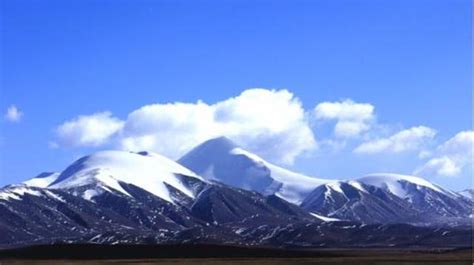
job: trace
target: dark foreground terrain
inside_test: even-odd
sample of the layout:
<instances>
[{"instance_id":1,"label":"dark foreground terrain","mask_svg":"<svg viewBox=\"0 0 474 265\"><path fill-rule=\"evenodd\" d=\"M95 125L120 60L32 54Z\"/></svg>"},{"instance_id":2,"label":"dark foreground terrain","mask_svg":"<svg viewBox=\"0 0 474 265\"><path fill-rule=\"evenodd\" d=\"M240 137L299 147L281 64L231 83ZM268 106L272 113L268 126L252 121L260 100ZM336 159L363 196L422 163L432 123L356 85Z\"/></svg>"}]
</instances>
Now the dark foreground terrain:
<instances>
[{"instance_id":1,"label":"dark foreground terrain","mask_svg":"<svg viewBox=\"0 0 474 265\"><path fill-rule=\"evenodd\" d=\"M207 245L157 246L117 245L113 246L95 245L59 245L55 246L35 246L26 248L5 250L0 251L0 264L125 264L183 264L187 265L214 264L229 264L233 265L244 264L248 265L285 264L299 264L303 265L316 264L342 264L393 265L397 264L408 265L421 264L425 265L438 264L447 264L451 265L472 264L472 249L323 249L287 250L267 248L250 248L227 246L215 246Z\"/></svg>"}]
</instances>

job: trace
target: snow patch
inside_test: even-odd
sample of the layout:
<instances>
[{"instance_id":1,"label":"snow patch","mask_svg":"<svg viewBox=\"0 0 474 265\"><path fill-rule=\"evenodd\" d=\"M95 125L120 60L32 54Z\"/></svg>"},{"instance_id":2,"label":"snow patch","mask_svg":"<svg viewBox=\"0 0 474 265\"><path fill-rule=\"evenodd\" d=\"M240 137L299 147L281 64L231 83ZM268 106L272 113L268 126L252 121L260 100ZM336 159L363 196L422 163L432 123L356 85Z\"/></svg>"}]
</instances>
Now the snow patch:
<instances>
[{"instance_id":1,"label":"snow patch","mask_svg":"<svg viewBox=\"0 0 474 265\"><path fill-rule=\"evenodd\" d=\"M13 199L16 200L22 200L22 198L20 198L26 194L29 194L35 196L40 196L42 195L39 191L33 190L24 185L20 185L18 186L10 186L0 190L0 199L7 200Z\"/></svg>"},{"instance_id":2,"label":"snow patch","mask_svg":"<svg viewBox=\"0 0 474 265\"><path fill-rule=\"evenodd\" d=\"M347 183L356 188L359 189L359 190L367 193L367 191L360 182L351 180L352 181L348 181Z\"/></svg>"},{"instance_id":3,"label":"snow patch","mask_svg":"<svg viewBox=\"0 0 474 265\"><path fill-rule=\"evenodd\" d=\"M311 215L325 222L328 222L341 221L341 219L333 218L320 215L316 214L317 213L310 212Z\"/></svg>"},{"instance_id":4,"label":"snow patch","mask_svg":"<svg viewBox=\"0 0 474 265\"><path fill-rule=\"evenodd\" d=\"M93 201L92 198L101 194L102 193L98 191L93 189L89 189L91 190L87 190L83 193L82 197L87 200L92 201Z\"/></svg>"},{"instance_id":5,"label":"snow patch","mask_svg":"<svg viewBox=\"0 0 474 265\"><path fill-rule=\"evenodd\" d=\"M66 203L66 201L61 197L48 190L43 190L44 193L51 198L57 200L61 202Z\"/></svg>"},{"instance_id":6,"label":"snow patch","mask_svg":"<svg viewBox=\"0 0 474 265\"><path fill-rule=\"evenodd\" d=\"M34 187L45 188L49 186L52 183L59 177L60 173L44 173L34 178L24 181L23 184Z\"/></svg>"},{"instance_id":7,"label":"snow patch","mask_svg":"<svg viewBox=\"0 0 474 265\"><path fill-rule=\"evenodd\" d=\"M343 194L344 194L344 193L341 187L341 182L337 181L338 182L334 182L328 183L327 182L326 187L330 188L330 189L340 193Z\"/></svg>"}]
</instances>

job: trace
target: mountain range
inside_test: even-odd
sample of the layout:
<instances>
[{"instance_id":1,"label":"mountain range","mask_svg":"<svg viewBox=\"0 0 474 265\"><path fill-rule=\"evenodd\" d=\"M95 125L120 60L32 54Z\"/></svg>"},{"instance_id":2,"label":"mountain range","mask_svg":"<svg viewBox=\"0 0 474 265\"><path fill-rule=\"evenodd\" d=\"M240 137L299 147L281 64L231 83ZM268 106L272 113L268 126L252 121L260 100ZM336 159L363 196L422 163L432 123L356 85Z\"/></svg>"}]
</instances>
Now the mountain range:
<instances>
[{"instance_id":1,"label":"mountain range","mask_svg":"<svg viewBox=\"0 0 474 265\"><path fill-rule=\"evenodd\" d=\"M204 142L176 161L151 152L102 151L80 158L61 172L45 173L19 184L13 184L0 189L0 247L5 248L44 244L77 243L118 244L221 244L282 247L339 247L470 246L472 241L472 190L457 193L450 191L419 177L393 174L374 174L349 180L320 179L293 172L268 162L256 155L243 149L224 136Z\"/></svg>"}]
</instances>

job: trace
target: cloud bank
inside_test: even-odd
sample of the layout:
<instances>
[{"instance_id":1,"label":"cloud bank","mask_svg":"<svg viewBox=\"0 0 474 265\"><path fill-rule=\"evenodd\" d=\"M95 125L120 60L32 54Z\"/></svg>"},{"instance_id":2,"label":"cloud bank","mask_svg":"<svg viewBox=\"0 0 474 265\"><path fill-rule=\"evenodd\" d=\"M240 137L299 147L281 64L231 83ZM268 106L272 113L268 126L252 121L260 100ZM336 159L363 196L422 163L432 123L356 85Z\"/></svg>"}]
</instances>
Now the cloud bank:
<instances>
[{"instance_id":1,"label":"cloud bank","mask_svg":"<svg viewBox=\"0 0 474 265\"><path fill-rule=\"evenodd\" d=\"M336 102L323 102L308 110L304 109L299 99L288 90L272 90L255 88L243 91L240 95L211 104L201 101L193 103L185 102L161 103L146 105L132 111L123 119L118 118L108 111L95 113L91 115L82 115L66 121L55 128L55 139L49 146L54 147L109 147L132 151L149 150L177 159L192 148L209 139L221 136L229 137L244 148L274 162L286 164L291 164L300 155L318 149L318 145L327 146L337 152L348 152L349 155L399 154L404 153L420 161L420 166L415 169L414 174L426 177L439 176L458 176L472 163L474 131L462 131L436 148L430 148L435 141L436 130L425 126L416 126L387 134L389 126L377 124L373 105L368 103L358 103L349 99ZM317 140L314 132L317 128L311 126L315 118L331 128L330 136ZM13 106L11 113L13 120L21 119L21 113ZM332 124L325 121L335 121L334 128Z\"/></svg>"},{"instance_id":2,"label":"cloud bank","mask_svg":"<svg viewBox=\"0 0 474 265\"><path fill-rule=\"evenodd\" d=\"M368 141L361 144L353 150L355 153L366 154L373 154L385 152L392 153L401 153L399 152L418 150L425 144L429 141L433 139L436 134L435 130L428 127L422 126L418 126L403 130L398 132L386 138L380 138Z\"/></svg>"},{"instance_id":3,"label":"cloud bank","mask_svg":"<svg viewBox=\"0 0 474 265\"><path fill-rule=\"evenodd\" d=\"M268 159L284 163L291 164L298 155L317 148L317 143L309 124L300 101L291 92L284 90L250 89L244 91L238 96L221 101L214 104L208 104L201 101L194 103L175 103L146 105L130 113L126 120L122 121L112 116L110 112L104 112L86 116L80 116L64 123L56 129L59 145L80 146L96 146L112 141L122 149L131 151L150 150L163 154L172 158L177 158L195 146L208 139L220 136L227 136L245 148L251 150Z\"/></svg>"},{"instance_id":4,"label":"cloud bank","mask_svg":"<svg viewBox=\"0 0 474 265\"><path fill-rule=\"evenodd\" d=\"M101 112L86 116L81 116L65 122L56 128L55 130L57 137L57 142L54 143L64 146L98 146L105 143L123 127L124 122L116 118L114 118L110 112Z\"/></svg>"}]
</instances>

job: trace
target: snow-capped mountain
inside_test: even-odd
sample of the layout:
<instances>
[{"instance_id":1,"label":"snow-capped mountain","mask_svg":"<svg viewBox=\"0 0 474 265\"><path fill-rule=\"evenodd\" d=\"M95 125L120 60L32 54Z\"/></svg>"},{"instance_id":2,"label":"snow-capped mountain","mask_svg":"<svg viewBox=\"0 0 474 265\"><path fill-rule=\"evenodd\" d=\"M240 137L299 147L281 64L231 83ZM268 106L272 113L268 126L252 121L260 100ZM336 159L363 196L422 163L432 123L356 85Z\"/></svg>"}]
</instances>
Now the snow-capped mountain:
<instances>
[{"instance_id":1,"label":"snow-capped mountain","mask_svg":"<svg viewBox=\"0 0 474 265\"><path fill-rule=\"evenodd\" d=\"M331 182L320 186L308 195L301 205L301 207L313 213L328 217L367 223L398 223L435 224L468 223L471 212L469 201L456 193L446 190L419 177L384 173L385 174L374 174L363 177L356 180Z\"/></svg>"},{"instance_id":2,"label":"snow-capped mountain","mask_svg":"<svg viewBox=\"0 0 474 265\"><path fill-rule=\"evenodd\" d=\"M256 155L241 148L227 138L223 137L219 137L205 142L195 148L178 160L179 163L207 179L221 182L232 186L255 191L265 194L274 194L294 204L300 204L311 191L320 185L328 182L332 180L319 179L292 172L268 162Z\"/></svg>"},{"instance_id":3,"label":"snow-capped mountain","mask_svg":"<svg viewBox=\"0 0 474 265\"><path fill-rule=\"evenodd\" d=\"M364 225L359 223L347 222L326 223L319 221L300 208L273 195L265 197L258 193L228 187L218 184L210 184L197 179L193 186L201 190L196 199L181 205L170 203L132 184L119 183L129 195L119 192L104 192L90 199L75 195L68 190L33 187L24 184L8 186L0 190L0 249L40 244L66 244L75 243L114 244L228 244L234 245L286 247L405 247L409 246L442 247L465 247L471 245L470 227L448 228L432 228L393 224Z\"/></svg>"},{"instance_id":4,"label":"snow-capped mountain","mask_svg":"<svg viewBox=\"0 0 474 265\"><path fill-rule=\"evenodd\" d=\"M145 152L139 153L120 151L103 151L81 158L63 171L49 187L53 189L70 189L81 190L82 195L86 198L90 198L99 194L105 190L111 191L112 190L130 196L120 183L124 183L133 185L143 189L168 202L174 202L172 195L173 191L178 191L189 197L194 198L196 194L191 188L186 186L184 178L193 178L198 180L202 180L202 178L177 163L158 154Z\"/></svg>"},{"instance_id":5,"label":"snow-capped mountain","mask_svg":"<svg viewBox=\"0 0 474 265\"><path fill-rule=\"evenodd\" d=\"M301 206L322 220L346 220L367 223L391 223L400 222L421 223L434 222L432 223L467 222L470 212L470 206L466 199L458 194L450 191L419 177L385 173L369 175L361 178L349 181L341 181L318 179L295 173L272 164L259 157L241 148L225 137L221 137L209 140L198 146L182 157L178 162L207 179L221 182L232 186L255 191L265 194L274 194L294 204Z\"/></svg>"},{"instance_id":6,"label":"snow-capped mountain","mask_svg":"<svg viewBox=\"0 0 474 265\"><path fill-rule=\"evenodd\" d=\"M383 174L374 174L363 177L357 180L363 183L381 188L407 201L416 209L426 215L426 214L449 218L454 217L458 217L463 218L468 217L471 213L471 207L469 201L464 197L454 192L450 191L419 177L394 174L381 173Z\"/></svg>"},{"instance_id":7,"label":"snow-capped mountain","mask_svg":"<svg viewBox=\"0 0 474 265\"><path fill-rule=\"evenodd\" d=\"M364 246L447 246L466 246L471 244L470 226L453 220L457 218L464 220L471 203L467 198L415 177L389 174L380 174L349 181L321 180L295 173L269 163L259 157L240 148L224 137L204 142L176 163L158 154L146 152L103 151L81 158L59 173L45 173L19 184L10 185L0 189L0 248L38 244L69 243L134 244L178 244L192 243L298 247L307 246L357 247ZM412 224L423 224L424 227L416 227Z\"/></svg>"},{"instance_id":8,"label":"snow-capped mountain","mask_svg":"<svg viewBox=\"0 0 474 265\"><path fill-rule=\"evenodd\" d=\"M175 240L191 241L214 240L218 242L258 244L260 237L244 239L236 231L251 231L263 225L270 225L261 232L294 222L317 223L317 219L302 209L274 196L265 197L259 193L241 190L216 183L209 183L189 170L174 162L156 154L148 153L134 153L118 151L107 151L93 154L79 159L59 174L49 175L43 174L21 184L8 186L0 190L0 244L15 245L38 243L64 242L127 243L144 243L149 242L160 243ZM48 187L44 187L48 175L51 183Z\"/></svg>"},{"instance_id":9,"label":"snow-capped mountain","mask_svg":"<svg viewBox=\"0 0 474 265\"><path fill-rule=\"evenodd\" d=\"M313 213L327 217L360 222L365 223L392 223L411 222L416 220L416 214L410 206L409 203L393 194L377 187L363 184L357 181L336 181L318 187L308 195L301 205L301 207Z\"/></svg>"}]
</instances>

